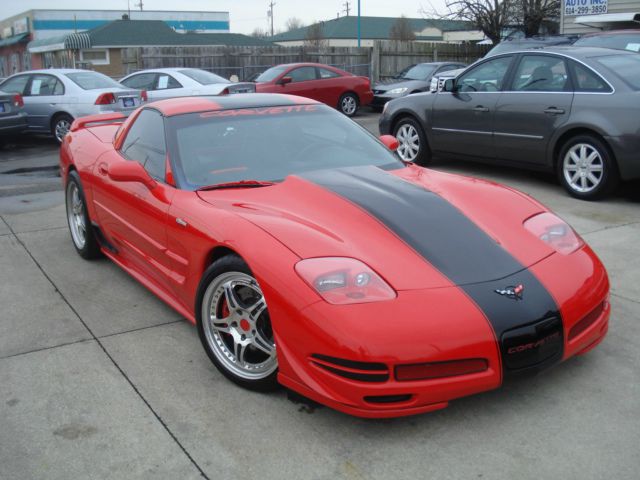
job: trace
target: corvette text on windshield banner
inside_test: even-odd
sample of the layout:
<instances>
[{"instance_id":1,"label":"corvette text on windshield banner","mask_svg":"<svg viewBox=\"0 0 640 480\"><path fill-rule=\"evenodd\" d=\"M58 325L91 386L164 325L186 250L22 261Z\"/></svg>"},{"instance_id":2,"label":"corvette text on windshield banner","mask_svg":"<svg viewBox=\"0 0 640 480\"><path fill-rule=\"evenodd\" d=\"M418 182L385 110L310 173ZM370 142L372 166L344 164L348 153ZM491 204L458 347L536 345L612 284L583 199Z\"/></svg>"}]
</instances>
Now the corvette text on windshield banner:
<instances>
[{"instance_id":1,"label":"corvette text on windshield banner","mask_svg":"<svg viewBox=\"0 0 640 480\"><path fill-rule=\"evenodd\" d=\"M513 342L505 348L505 332L528 325L534 325L533 332L525 332L536 347L544 346L549 351L551 340L555 349L545 360L545 364L560 359L562 355L562 333L559 309L549 292L531 272L460 210L438 195L420 186L408 182L376 167L356 167L305 173L301 177L339 195L367 212L383 224L466 293L484 313L493 327L496 337L500 342L504 357L508 348L514 349ZM560 331L549 329L548 325L537 329L534 324L553 317ZM532 355L531 364L540 358ZM416 315L428 315L428 312L416 312ZM550 337L549 342L536 343Z\"/></svg>"}]
</instances>

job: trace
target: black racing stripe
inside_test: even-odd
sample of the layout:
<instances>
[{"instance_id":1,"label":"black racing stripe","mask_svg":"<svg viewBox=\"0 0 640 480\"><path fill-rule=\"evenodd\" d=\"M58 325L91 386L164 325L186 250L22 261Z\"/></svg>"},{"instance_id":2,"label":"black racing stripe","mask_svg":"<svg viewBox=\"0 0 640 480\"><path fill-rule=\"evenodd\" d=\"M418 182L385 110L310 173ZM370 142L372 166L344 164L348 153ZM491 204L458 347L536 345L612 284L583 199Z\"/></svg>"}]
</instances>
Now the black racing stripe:
<instances>
[{"instance_id":1,"label":"black racing stripe","mask_svg":"<svg viewBox=\"0 0 640 480\"><path fill-rule=\"evenodd\" d=\"M563 337L559 309L547 290L529 270L456 207L438 195L375 167L355 167L343 169L318 171L305 173L301 177L337 194L366 211L382 223L465 292L485 314L491 324L503 350L503 364L524 368L530 365L551 364L562 357L562 342L548 340L544 349L535 335L558 337L545 322L544 328L538 328L538 324L546 319L557 318L554 328L560 330L560 341ZM522 343L533 346L521 352L517 361L511 363L503 339L510 335L510 348L519 341L520 331L512 329L530 324L532 331L522 333ZM521 299L512 299L495 291L522 284L524 291Z\"/></svg>"}]
</instances>

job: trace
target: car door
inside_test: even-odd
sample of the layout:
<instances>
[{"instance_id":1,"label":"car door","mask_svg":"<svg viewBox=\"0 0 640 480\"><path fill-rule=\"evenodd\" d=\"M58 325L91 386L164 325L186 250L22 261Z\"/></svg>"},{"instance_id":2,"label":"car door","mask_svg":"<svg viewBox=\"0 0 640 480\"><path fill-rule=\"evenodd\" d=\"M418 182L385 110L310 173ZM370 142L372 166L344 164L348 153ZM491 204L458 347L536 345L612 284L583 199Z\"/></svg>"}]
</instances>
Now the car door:
<instances>
[{"instance_id":1,"label":"car door","mask_svg":"<svg viewBox=\"0 0 640 480\"><path fill-rule=\"evenodd\" d=\"M433 103L431 130L431 145L432 151L458 155L493 158L493 117L496 105L508 75L513 59L513 55L507 55L485 61L465 72L455 80L453 92L438 92Z\"/></svg>"},{"instance_id":2,"label":"car door","mask_svg":"<svg viewBox=\"0 0 640 480\"><path fill-rule=\"evenodd\" d=\"M337 105L341 95L345 92L346 88L343 79L344 77L338 73L323 67L317 67L317 76L318 80L315 82L317 86L315 94L315 99L324 103L335 107Z\"/></svg>"},{"instance_id":3,"label":"car door","mask_svg":"<svg viewBox=\"0 0 640 480\"><path fill-rule=\"evenodd\" d=\"M31 74L27 86L24 97L25 108L28 112L27 122L29 130L36 130L51 131L51 117L62 108L60 105L63 101L65 91L63 83L55 76L48 74Z\"/></svg>"},{"instance_id":4,"label":"car door","mask_svg":"<svg viewBox=\"0 0 640 480\"><path fill-rule=\"evenodd\" d=\"M282 77L289 77L292 79L290 83L281 85L281 90L277 93L296 95L321 101L318 97L319 96L315 66L302 66L288 71Z\"/></svg>"},{"instance_id":5,"label":"car door","mask_svg":"<svg viewBox=\"0 0 640 480\"><path fill-rule=\"evenodd\" d=\"M165 182L166 158L166 147L163 118L158 111L146 107L136 118L125 138L119 151L112 150L100 157L95 166L94 176L93 197L99 223L104 234L113 246L118 249L120 256L164 288L171 289L171 261L166 254L166 224L169 207L175 192L175 188ZM157 183L155 187L151 189L141 183L136 182L114 181L109 176L109 169L119 162L139 162Z\"/></svg>"},{"instance_id":6,"label":"car door","mask_svg":"<svg viewBox=\"0 0 640 480\"><path fill-rule=\"evenodd\" d=\"M153 100L169 98L186 95L186 91L183 89L183 85L175 78L170 74L161 72L157 75L153 91L148 91L149 99Z\"/></svg>"},{"instance_id":7,"label":"car door","mask_svg":"<svg viewBox=\"0 0 640 480\"><path fill-rule=\"evenodd\" d=\"M133 89L142 90L146 90L148 97L149 101L153 100L155 94L154 90L156 87L158 74L154 72L145 72L141 73L135 74L120 82L122 84L129 88Z\"/></svg>"},{"instance_id":8,"label":"car door","mask_svg":"<svg viewBox=\"0 0 640 480\"><path fill-rule=\"evenodd\" d=\"M547 160L546 153L549 142L555 131L568 121L572 105L574 93L568 72L567 59L558 55L538 53L521 55L514 70L514 74L505 91L498 100L494 117L494 141L496 154L499 159L542 166Z\"/></svg>"}]
</instances>

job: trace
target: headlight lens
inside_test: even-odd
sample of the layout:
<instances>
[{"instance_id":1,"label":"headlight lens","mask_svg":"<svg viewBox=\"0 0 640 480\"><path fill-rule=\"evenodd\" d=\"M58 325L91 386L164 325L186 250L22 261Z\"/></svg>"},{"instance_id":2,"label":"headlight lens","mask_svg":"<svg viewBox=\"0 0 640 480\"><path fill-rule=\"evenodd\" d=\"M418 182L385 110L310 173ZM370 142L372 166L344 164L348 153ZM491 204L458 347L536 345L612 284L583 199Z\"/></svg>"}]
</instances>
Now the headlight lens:
<instances>
[{"instance_id":1,"label":"headlight lens","mask_svg":"<svg viewBox=\"0 0 640 480\"><path fill-rule=\"evenodd\" d=\"M328 303L339 305L374 302L395 299L396 293L380 276L364 263L356 259L343 257L322 257L302 260L296 264L295 269L299 276Z\"/></svg>"},{"instance_id":2,"label":"headlight lens","mask_svg":"<svg viewBox=\"0 0 640 480\"><path fill-rule=\"evenodd\" d=\"M400 88L395 88L387 91L388 94L400 94L404 93L409 89L405 87L398 87Z\"/></svg>"},{"instance_id":3,"label":"headlight lens","mask_svg":"<svg viewBox=\"0 0 640 480\"><path fill-rule=\"evenodd\" d=\"M567 255L577 250L583 246L584 242L578 234L564 221L555 215L549 212L545 212L530 218L524 222L525 228L541 240L548 244L561 254Z\"/></svg>"}]
</instances>

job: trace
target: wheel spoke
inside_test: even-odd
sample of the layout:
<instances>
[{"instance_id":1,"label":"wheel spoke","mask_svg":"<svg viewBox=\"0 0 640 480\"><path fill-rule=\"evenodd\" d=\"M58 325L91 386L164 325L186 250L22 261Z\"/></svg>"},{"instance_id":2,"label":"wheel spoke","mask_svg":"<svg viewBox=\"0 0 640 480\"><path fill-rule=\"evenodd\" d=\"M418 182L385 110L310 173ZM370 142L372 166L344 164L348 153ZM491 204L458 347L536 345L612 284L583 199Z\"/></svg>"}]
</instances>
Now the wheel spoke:
<instances>
[{"instance_id":1,"label":"wheel spoke","mask_svg":"<svg viewBox=\"0 0 640 480\"><path fill-rule=\"evenodd\" d=\"M594 187L596 185L599 183L600 179L596 177L593 173L589 172L587 175L587 177Z\"/></svg>"},{"instance_id":2,"label":"wheel spoke","mask_svg":"<svg viewBox=\"0 0 640 480\"><path fill-rule=\"evenodd\" d=\"M263 296L261 296L258 301L247 309L249 316L254 323L257 322L260 316L266 309L266 303Z\"/></svg>"},{"instance_id":3,"label":"wheel spoke","mask_svg":"<svg viewBox=\"0 0 640 480\"><path fill-rule=\"evenodd\" d=\"M223 286L224 290L224 293L227 304L230 310L234 310L238 308L240 304L239 300L234 289L235 285L234 282L228 282Z\"/></svg>"},{"instance_id":4,"label":"wheel spoke","mask_svg":"<svg viewBox=\"0 0 640 480\"><path fill-rule=\"evenodd\" d=\"M241 367L245 367L245 358L246 348L247 344L243 342L237 342L236 344L234 340L234 355L236 363Z\"/></svg>"},{"instance_id":5,"label":"wheel spoke","mask_svg":"<svg viewBox=\"0 0 640 480\"><path fill-rule=\"evenodd\" d=\"M580 163L580 157L574 152L576 151L571 151L570 153L570 157L576 165Z\"/></svg>"},{"instance_id":6,"label":"wheel spoke","mask_svg":"<svg viewBox=\"0 0 640 480\"><path fill-rule=\"evenodd\" d=\"M260 350L266 354L270 356L273 354L275 346L267 339L265 338L260 330L257 330L255 335L253 339L253 345Z\"/></svg>"},{"instance_id":7,"label":"wheel spoke","mask_svg":"<svg viewBox=\"0 0 640 480\"><path fill-rule=\"evenodd\" d=\"M580 176L580 172L576 170L574 174L572 175L571 179L571 183L574 183L574 185Z\"/></svg>"}]
</instances>

